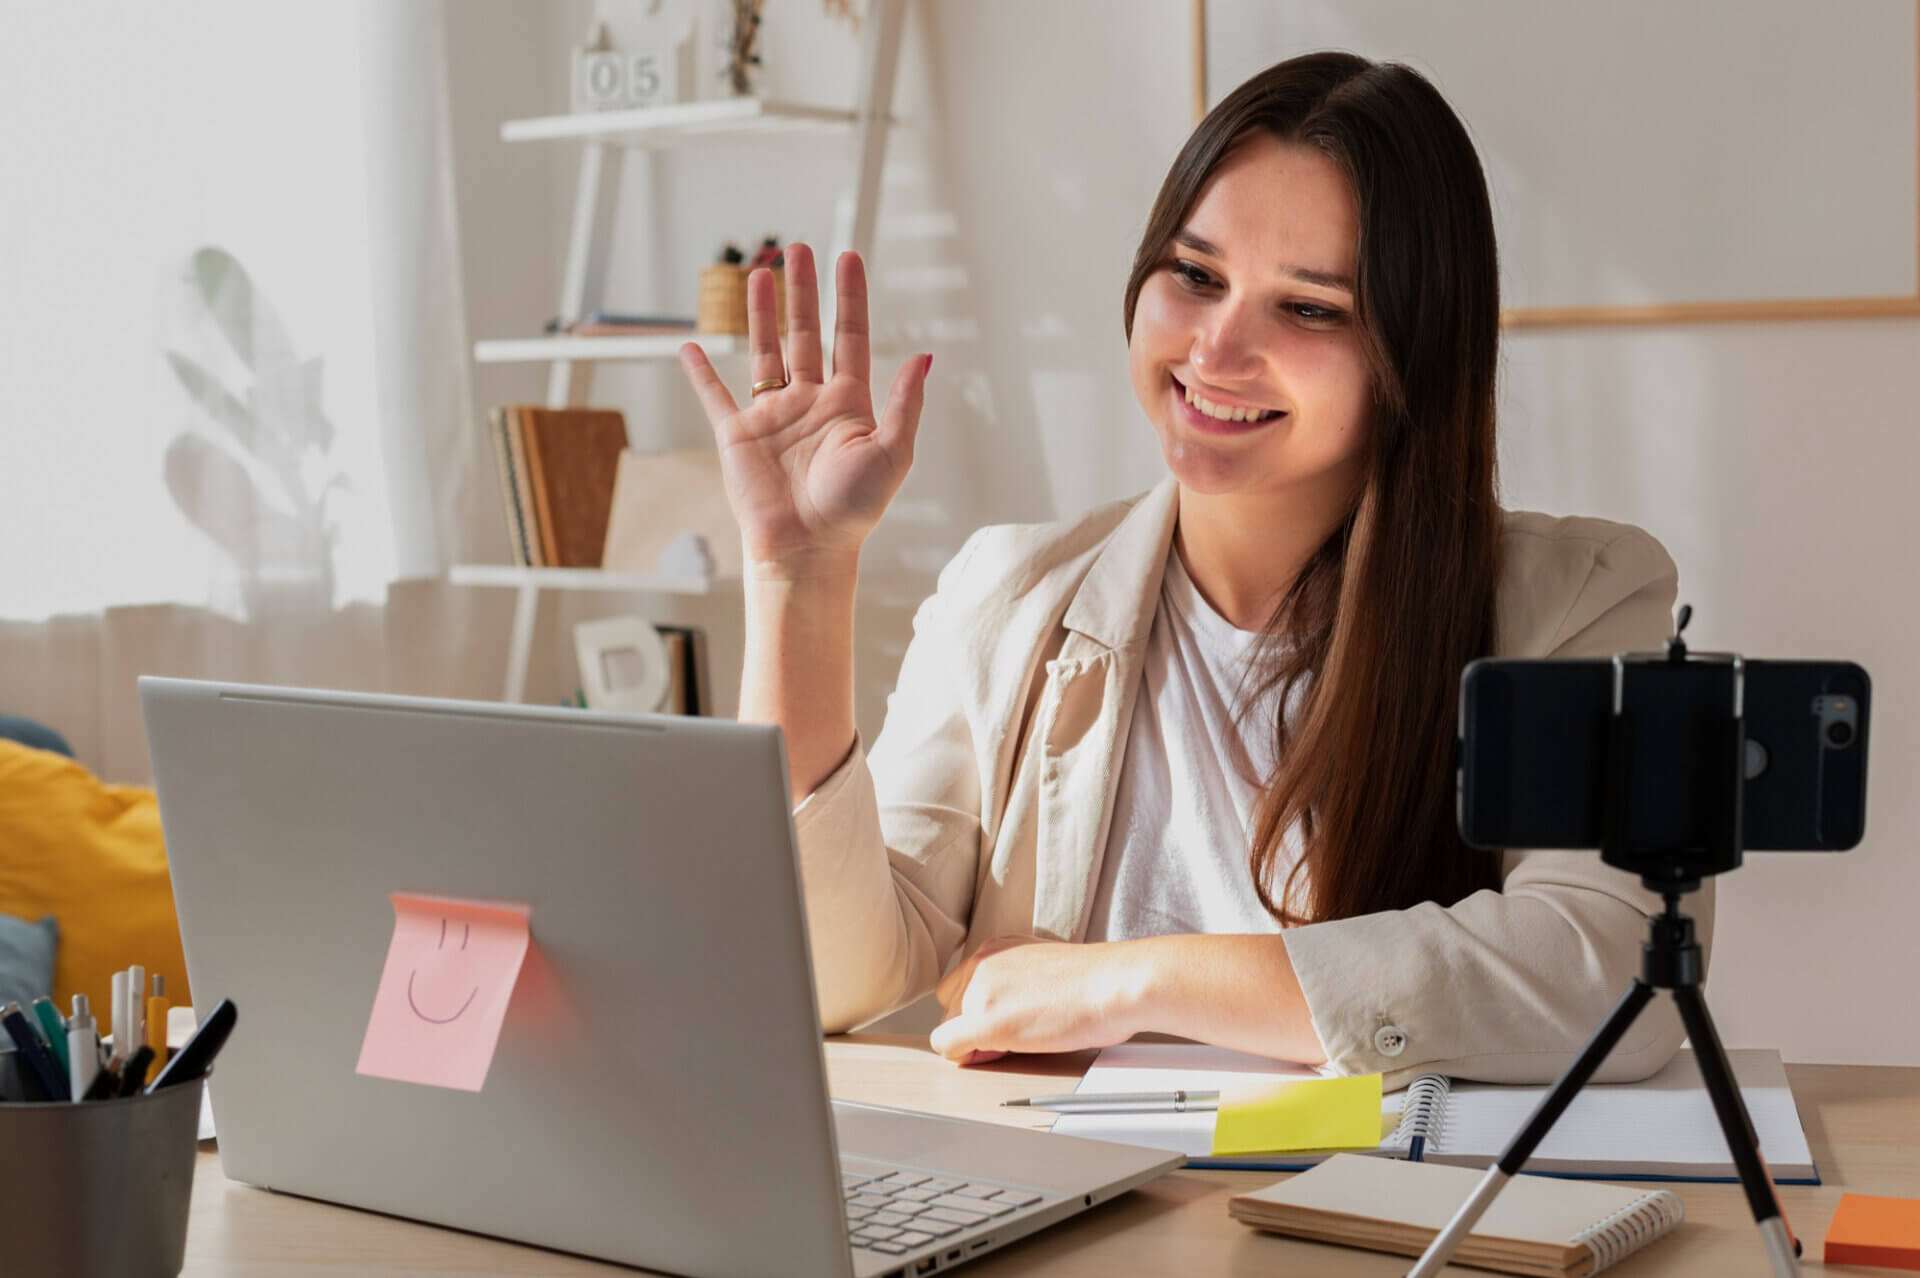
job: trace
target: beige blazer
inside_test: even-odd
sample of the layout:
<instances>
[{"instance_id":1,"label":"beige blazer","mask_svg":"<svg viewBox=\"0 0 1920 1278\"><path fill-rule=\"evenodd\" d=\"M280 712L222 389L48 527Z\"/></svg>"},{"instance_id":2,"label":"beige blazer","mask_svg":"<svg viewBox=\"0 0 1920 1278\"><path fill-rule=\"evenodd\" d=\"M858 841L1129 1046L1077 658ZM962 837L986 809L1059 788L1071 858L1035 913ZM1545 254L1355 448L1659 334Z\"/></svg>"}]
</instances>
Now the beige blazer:
<instances>
[{"instance_id":1,"label":"beige blazer","mask_svg":"<svg viewBox=\"0 0 1920 1278\"><path fill-rule=\"evenodd\" d=\"M882 732L868 752L858 747L794 812L821 1015L828 1032L847 1030L928 993L954 958L1001 934L1080 941L1100 869L1125 738L1177 516L1177 489L1171 478L1146 494L1066 523L984 528L969 539L918 612ZM1480 891L1448 909L1435 904L1288 929L1286 945L1332 1068L1349 1073L1385 1072L1390 1088L1427 1069L1491 1081L1543 1081L1557 1075L1638 972L1645 913L1661 908L1658 898L1590 852L1509 852L1501 891ZM1506 513L1497 604L1498 655L1592 657L1657 647L1670 630L1677 571L1662 546L1641 530L1599 519ZM1647 1009L1599 1073L1602 1080L1639 1079L1665 1064L1684 1036L1669 999ZM1711 940L1711 884L1690 900L1704 945Z\"/></svg>"}]
</instances>

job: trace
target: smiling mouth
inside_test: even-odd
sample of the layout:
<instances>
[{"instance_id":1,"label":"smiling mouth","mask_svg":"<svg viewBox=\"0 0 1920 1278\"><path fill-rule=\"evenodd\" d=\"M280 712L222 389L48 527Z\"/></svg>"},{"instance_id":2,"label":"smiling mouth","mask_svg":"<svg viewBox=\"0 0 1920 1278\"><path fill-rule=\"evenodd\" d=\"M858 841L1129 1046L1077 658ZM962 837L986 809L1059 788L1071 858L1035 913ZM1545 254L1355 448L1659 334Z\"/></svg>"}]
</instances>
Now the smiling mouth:
<instances>
[{"instance_id":1,"label":"smiling mouth","mask_svg":"<svg viewBox=\"0 0 1920 1278\"><path fill-rule=\"evenodd\" d=\"M1190 418L1209 428L1220 429L1254 426L1270 422L1286 415L1283 410L1263 409L1217 403L1200 394L1176 378L1170 378L1176 390L1176 394Z\"/></svg>"},{"instance_id":2,"label":"smiling mouth","mask_svg":"<svg viewBox=\"0 0 1920 1278\"><path fill-rule=\"evenodd\" d=\"M414 998L413 985L418 973L416 969L410 973L407 990L407 998L410 1008L416 1016L425 1021L435 1024L446 1024L458 1019L471 1005L478 993L477 985L470 993L466 999L452 1015L445 1017L436 1017L428 1015L419 1008Z\"/></svg>"}]
</instances>

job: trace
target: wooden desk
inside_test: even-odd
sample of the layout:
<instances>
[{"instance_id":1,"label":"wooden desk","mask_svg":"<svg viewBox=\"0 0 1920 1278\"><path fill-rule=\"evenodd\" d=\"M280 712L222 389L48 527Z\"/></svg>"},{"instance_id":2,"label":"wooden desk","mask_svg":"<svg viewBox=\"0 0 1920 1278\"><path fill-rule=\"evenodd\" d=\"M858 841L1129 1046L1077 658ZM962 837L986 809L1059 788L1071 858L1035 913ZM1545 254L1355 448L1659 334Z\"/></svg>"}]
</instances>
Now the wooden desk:
<instances>
[{"instance_id":1,"label":"wooden desk","mask_svg":"<svg viewBox=\"0 0 1920 1278\"><path fill-rule=\"evenodd\" d=\"M632 1275L635 1270L246 1187L225 1179L215 1153L204 1152L197 1167L185 1273L192 1276L317 1275ZM1405 1259L1261 1235L1227 1218L1226 1198L1278 1178L1272 1173L1184 1170L965 1267L968 1278L1162 1276L1401 1275ZM1820 1243L1843 1190L1920 1197L1920 1068L1789 1066L1789 1074L1823 1185L1782 1187L1782 1205L1806 1247L1808 1271L1884 1276L1891 1271L1819 1264ZM963 1071L935 1057L917 1038L852 1035L828 1040L827 1053L834 1094L860 1100L998 1121L1045 1126L997 1106L1001 1099L1051 1091L1083 1072L1092 1053L1056 1058L1031 1057ZM1737 1185L1672 1185L1686 1202L1687 1222L1679 1232L1613 1270L1623 1275L1765 1273L1764 1254Z\"/></svg>"}]
</instances>

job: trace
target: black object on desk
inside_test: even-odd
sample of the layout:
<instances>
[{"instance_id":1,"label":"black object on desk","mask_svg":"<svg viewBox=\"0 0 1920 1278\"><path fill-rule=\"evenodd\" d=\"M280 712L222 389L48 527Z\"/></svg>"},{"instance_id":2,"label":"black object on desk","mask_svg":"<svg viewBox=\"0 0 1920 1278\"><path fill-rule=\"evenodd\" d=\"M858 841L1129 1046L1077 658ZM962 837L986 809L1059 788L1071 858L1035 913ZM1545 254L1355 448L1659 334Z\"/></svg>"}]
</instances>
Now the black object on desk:
<instances>
[{"instance_id":1,"label":"black object on desk","mask_svg":"<svg viewBox=\"0 0 1920 1278\"><path fill-rule=\"evenodd\" d=\"M148 1094L204 1076L230 1034L237 1020L237 1009L230 999L222 999L199 1025L194 1034L147 1088Z\"/></svg>"},{"instance_id":2,"label":"black object on desk","mask_svg":"<svg viewBox=\"0 0 1920 1278\"><path fill-rule=\"evenodd\" d=\"M1662 896L1664 912L1647 916L1648 937L1642 948L1642 970L1464 1203L1425 1249L1407 1278L1433 1278L1454 1254L1509 1179L1516 1175L1659 990L1670 992L1691 1044L1775 1278L1797 1277L1801 1244L1788 1227L1741 1092L1702 993L1705 959L1692 919L1681 911L1682 896L1698 890L1705 878L1739 868L1743 861L1743 799L1746 781L1745 662L1737 653L1690 654L1682 637L1693 610L1684 604L1662 654L1617 653L1613 659L1613 694L1598 792L1602 795L1601 854L1604 863L1639 874L1645 888ZM1647 770L1649 751L1632 714L1630 689L1650 682L1677 702L1676 689L1703 712L1690 740L1690 774L1706 792L1703 836L1639 842L1634 835L1635 769ZM1831 742L1838 749L1853 740Z\"/></svg>"}]
</instances>

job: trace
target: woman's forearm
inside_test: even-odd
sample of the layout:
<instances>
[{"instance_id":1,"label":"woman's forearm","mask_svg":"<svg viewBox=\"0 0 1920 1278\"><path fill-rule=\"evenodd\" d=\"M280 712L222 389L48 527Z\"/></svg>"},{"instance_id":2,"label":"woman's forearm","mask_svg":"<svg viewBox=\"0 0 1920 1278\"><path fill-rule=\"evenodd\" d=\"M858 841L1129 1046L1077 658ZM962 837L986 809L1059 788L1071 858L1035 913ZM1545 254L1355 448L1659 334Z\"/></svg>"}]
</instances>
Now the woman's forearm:
<instances>
[{"instance_id":1,"label":"woman's forearm","mask_svg":"<svg viewBox=\"0 0 1920 1278\"><path fill-rule=\"evenodd\" d=\"M1138 1030L1166 1033L1263 1056L1318 1065L1326 1061L1326 1052L1315 1030L1282 935L1166 935L1127 942L1138 964L1134 998L1138 1000L1132 1019Z\"/></svg>"},{"instance_id":2,"label":"woman's forearm","mask_svg":"<svg viewBox=\"0 0 1920 1278\"><path fill-rule=\"evenodd\" d=\"M796 805L832 773L845 758L855 739L853 700L853 619L858 557L853 560L809 568L805 573L790 573L748 563L745 573L745 640L739 720L779 725L786 743L792 800Z\"/></svg>"}]
</instances>

